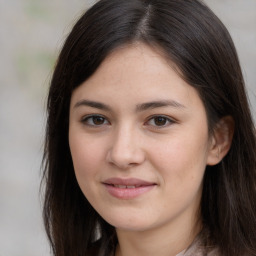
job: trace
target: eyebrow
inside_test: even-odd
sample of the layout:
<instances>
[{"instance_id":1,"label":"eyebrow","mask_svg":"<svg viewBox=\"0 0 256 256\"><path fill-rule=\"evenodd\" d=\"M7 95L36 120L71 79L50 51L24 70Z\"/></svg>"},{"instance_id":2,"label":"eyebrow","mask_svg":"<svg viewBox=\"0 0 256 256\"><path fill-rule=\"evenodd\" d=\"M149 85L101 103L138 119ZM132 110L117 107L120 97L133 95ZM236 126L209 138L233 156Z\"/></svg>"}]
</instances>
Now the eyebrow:
<instances>
[{"instance_id":1,"label":"eyebrow","mask_svg":"<svg viewBox=\"0 0 256 256\"><path fill-rule=\"evenodd\" d=\"M98 102L87 100L84 99L84 100L79 101L75 104L74 108L76 108L82 106L88 106L90 107L99 109L107 111L111 111L111 109L108 105Z\"/></svg>"},{"instance_id":2,"label":"eyebrow","mask_svg":"<svg viewBox=\"0 0 256 256\"><path fill-rule=\"evenodd\" d=\"M140 112L148 110L162 107L171 107L179 109L186 108L185 106L178 102L174 100L160 100L156 101L148 102L136 105L136 112ZM77 102L74 107L75 108L82 106L88 106L94 108L95 108L106 111L112 111L110 106L107 105L103 103L87 100L84 99Z\"/></svg>"},{"instance_id":3,"label":"eyebrow","mask_svg":"<svg viewBox=\"0 0 256 256\"><path fill-rule=\"evenodd\" d=\"M178 102L173 100L161 100L157 101L154 101L146 103L143 103L136 106L136 111L139 112L144 111L150 109L158 108L163 107L169 107L167 106L180 109L178 108L185 108L185 106Z\"/></svg>"}]
</instances>

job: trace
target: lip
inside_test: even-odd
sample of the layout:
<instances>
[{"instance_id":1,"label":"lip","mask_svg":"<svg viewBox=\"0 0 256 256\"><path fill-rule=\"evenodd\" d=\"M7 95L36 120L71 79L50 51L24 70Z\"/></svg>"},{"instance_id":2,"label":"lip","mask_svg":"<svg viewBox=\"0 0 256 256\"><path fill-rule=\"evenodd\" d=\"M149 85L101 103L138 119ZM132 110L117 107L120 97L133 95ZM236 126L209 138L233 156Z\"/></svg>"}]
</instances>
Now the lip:
<instances>
[{"instance_id":1,"label":"lip","mask_svg":"<svg viewBox=\"0 0 256 256\"><path fill-rule=\"evenodd\" d=\"M132 199L138 197L143 194L150 191L151 190L157 185L156 183L143 180L135 178L124 179L120 178L111 178L104 181L103 184L106 188L110 195L119 199Z\"/></svg>"}]
</instances>

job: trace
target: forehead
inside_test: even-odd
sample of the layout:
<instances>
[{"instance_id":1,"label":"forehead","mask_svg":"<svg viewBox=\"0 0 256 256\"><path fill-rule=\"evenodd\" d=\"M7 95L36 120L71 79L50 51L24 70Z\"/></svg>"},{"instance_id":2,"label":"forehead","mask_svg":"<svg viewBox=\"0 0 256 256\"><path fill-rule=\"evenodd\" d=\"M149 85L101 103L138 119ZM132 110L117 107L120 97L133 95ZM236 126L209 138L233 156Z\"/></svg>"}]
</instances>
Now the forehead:
<instances>
[{"instance_id":1,"label":"forehead","mask_svg":"<svg viewBox=\"0 0 256 256\"><path fill-rule=\"evenodd\" d=\"M146 45L138 43L134 45L125 46L114 51L103 61L94 74L77 88L73 93L72 98L72 102L80 100L84 98L97 101L109 101L113 103L120 98L126 104L131 103L131 100L137 104L150 101L161 100L173 100L177 102L183 102L182 105L192 104L194 100L198 101L199 99L197 91L183 80L174 69L172 64L165 57L161 52Z\"/></svg>"},{"instance_id":2,"label":"forehead","mask_svg":"<svg viewBox=\"0 0 256 256\"><path fill-rule=\"evenodd\" d=\"M171 68L174 71L175 64L171 60L167 59L166 54L159 48L147 45L143 43L137 42L137 43L125 45L116 49L108 55L95 72L93 76L97 75L101 72L101 76L105 75L107 76L111 74L116 71L121 71L119 75L123 74L127 73L122 71L130 71L137 75L149 72L153 75L159 74L165 71L169 72ZM111 77L112 80L114 77Z\"/></svg>"}]
</instances>

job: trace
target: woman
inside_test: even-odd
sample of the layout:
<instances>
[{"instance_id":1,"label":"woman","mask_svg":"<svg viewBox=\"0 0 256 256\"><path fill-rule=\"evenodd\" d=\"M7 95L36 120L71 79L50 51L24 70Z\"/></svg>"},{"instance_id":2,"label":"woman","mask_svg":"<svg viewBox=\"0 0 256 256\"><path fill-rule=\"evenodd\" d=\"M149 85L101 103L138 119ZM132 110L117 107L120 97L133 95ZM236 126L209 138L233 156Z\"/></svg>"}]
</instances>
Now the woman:
<instances>
[{"instance_id":1,"label":"woman","mask_svg":"<svg viewBox=\"0 0 256 256\"><path fill-rule=\"evenodd\" d=\"M246 96L243 79L235 48L227 30L219 20L202 2L193 0L100 0L78 20L63 46L52 78L48 101L48 118L44 160L46 189L44 207L44 221L53 251L55 256L82 255L141 255L176 255L180 256L199 255L222 255L229 256L256 255L256 146L255 131Z\"/></svg>"}]
</instances>

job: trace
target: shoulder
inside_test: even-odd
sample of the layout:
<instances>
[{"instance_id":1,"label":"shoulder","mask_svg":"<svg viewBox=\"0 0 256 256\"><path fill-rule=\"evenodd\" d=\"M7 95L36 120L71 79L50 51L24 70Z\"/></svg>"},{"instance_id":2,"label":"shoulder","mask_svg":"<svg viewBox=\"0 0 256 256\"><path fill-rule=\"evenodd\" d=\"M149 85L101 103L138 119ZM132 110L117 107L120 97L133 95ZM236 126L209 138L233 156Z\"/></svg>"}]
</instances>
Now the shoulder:
<instances>
[{"instance_id":1,"label":"shoulder","mask_svg":"<svg viewBox=\"0 0 256 256\"><path fill-rule=\"evenodd\" d=\"M219 250L216 248L211 248L203 246L200 240L201 239L196 239L187 250L185 250L177 255L175 256L219 256Z\"/></svg>"}]
</instances>

